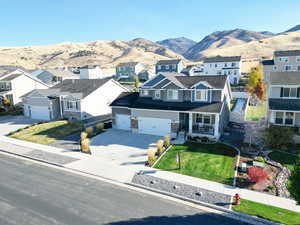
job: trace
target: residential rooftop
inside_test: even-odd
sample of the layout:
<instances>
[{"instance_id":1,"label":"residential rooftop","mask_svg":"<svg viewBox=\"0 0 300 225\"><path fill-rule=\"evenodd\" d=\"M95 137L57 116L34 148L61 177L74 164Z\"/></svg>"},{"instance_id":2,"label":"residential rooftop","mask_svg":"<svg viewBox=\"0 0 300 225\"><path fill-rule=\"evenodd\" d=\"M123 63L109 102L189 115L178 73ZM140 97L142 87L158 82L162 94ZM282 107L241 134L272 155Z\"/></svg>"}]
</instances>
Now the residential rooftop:
<instances>
[{"instance_id":1,"label":"residential rooftop","mask_svg":"<svg viewBox=\"0 0 300 225\"><path fill-rule=\"evenodd\" d=\"M281 56L300 56L300 50L285 50L283 51L276 51L274 52L274 56L278 56L276 57Z\"/></svg>"},{"instance_id":2,"label":"residential rooftop","mask_svg":"<svg viewBox=\"0 0 300 225\"><path fill-rule=\"evenodd\" d=\"M72 72L68 70L52 69L49 69L45 70L45 71L50 73L57 77L67 77L71 79L74 78L79 78L79 75L75 74ZM39 74L39 75L43 73L43 72Z\"/></svg>"},{"instance_id":3,"label":"residential rooftop","mask_svg":"<svg viewBox=\"0 0 300 225\"><path fill-rule=\"evenodd\" d=\"M135 66L140 63L138 62L122 62L124 63L120 63L116 66L119 67L130 67Z\"/></svg>"},{"instance_id":4,"label":"residential rooftop","mask_svg":"<svg viewBox=\"0 0 300 225\"><path fill-rule=\"evenodd\" d=\"M300 84L300 72L271 72L270 75L270 84L273 85L291 85Z\"/></svg>"},{"instance_id":5,"label":"residential rooftop","mask_svg":"<svg viewBox=\"0 0 300 225\"><path fill-rule=\"evenodd\" d=\"M182 60L180 59L173 59L171 60L160 60L155 64L160 65L166 65L173 64L177 64Z\"/></svg>"},{"instance_id":6,"label":"residential rooftop","mask_svg":"<svg viewBox=\"0 0 300 225\"><path fill-rule=\"evenodd\" d=\"M204 63L208 63L223 62L232 62L241 61L241 56L216 56L214 57L205 58L204 60Z\"/></svg>"}]
</instances>

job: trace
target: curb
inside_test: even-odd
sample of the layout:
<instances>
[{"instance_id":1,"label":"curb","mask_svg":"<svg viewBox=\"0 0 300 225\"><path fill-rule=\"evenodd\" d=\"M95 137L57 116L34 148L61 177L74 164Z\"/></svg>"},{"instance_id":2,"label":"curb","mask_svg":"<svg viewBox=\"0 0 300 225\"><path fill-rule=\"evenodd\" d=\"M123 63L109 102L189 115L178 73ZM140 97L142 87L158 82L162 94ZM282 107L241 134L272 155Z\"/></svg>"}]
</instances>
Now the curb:
<instances>
[{"instance_id":1,"label":"curb","mask_svg":"<svg viewBox=\"0 0 300 225\"><path fill-rule=\"evenodd\" d=\"M260 224L275 225L282 225L279 223L273 222L265 219L243 213L237 212L221 207L203 202L198 201L181 196L171 193L152 188L145 186L137 184L131 183L124 183L127 185L139 188L153 192L164 195L182 200L188 202L199 205L216 210L221 211L226 214L230 215L231 218L239 220L245 222L253 224L257 224L257 222L262 223ZM240 218L242 217L243 219Z\"/></svg>"}]
</instances>

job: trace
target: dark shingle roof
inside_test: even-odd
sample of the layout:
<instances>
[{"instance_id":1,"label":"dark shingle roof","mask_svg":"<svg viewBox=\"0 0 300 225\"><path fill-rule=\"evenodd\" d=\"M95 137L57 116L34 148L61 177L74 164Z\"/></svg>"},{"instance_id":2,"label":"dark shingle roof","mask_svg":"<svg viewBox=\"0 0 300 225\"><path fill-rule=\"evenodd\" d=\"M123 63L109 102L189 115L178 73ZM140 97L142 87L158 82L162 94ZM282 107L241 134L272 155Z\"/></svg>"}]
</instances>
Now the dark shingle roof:
<instances>
[{"instance_id":1,"label":"dark shingle roof","mask_svg":"<svg viewBox=\"0 0 300 225\"><path fill-rule=\"evenodd\" d=\"M300 99L286 99L270 98L269 101L269 109L272 110L279 110L296 111L300 111Z\"/></svg>"},{"instance_id":2,"label":"dark shingle roof","mask_svg":"<svg viewBox=\"0 0 300 225\"><path fill-rule=\"evenodd\" d=\"M69 77L70 79L75 78L75 79L80 77L79 76L79 75L67 70L52 69L48 69L43 72L38 75L40 75L45 72L51 73L53 75L57 77Z\"/></svg>"},{"instance_id":3,"label":"dark shingle roof","mask_svg":"<svg viewBox=\"0 0 300 225\"><path fill-rule=\"evenodd\" d=\"M17 74L13 74L5 77L0 80L6 81L10 81L24 74L22 73L15 73Z\"/></svg>"},{"instance_id":4,"label":"dark shingle roof","mask_svg":"<svg viewBox=\"0 0 300 225\"><path fill-rule=\"evenodd\" d=\"M214 88L219 89L223 89L226 83L227 77L228 76L222 75L215 75L205 76L199 75L201 76L176 76L176 78L179 82L183 84L185 88L190 88L194 85L202 81L207 83Z\"/></svg>"},{"instance_id":5,"label":"dark shingle roof","mask_svg":"<svg viewBox=\"0 0 300 225\"><path fill-rule=\"evenodd\" d=\"M50 88L50 90L54 90L58 93L75 94L81 94L81 98L83 98L87 96L110 80L110 78L106 78L104 79L68 79L64 80L60 83Z\"/></svg>"},{"instance_id":6,"label":"dark shingle roof","mask_svg":"<svg viewBox=\"0 0 300 225\"><path fill-rule=\"evenodd\" d=\"M138 93L130 93L126 92L128 93L122 93L110 106L123 107L142 109L152 109L159 110L182 111L186 111L203 112L218 113L221 111L223 102L207 103L184 102L166 102L155 100L150 99L152 98L139 97Z\"/></svg>"},{"instance_id":7,"label":"dark shingle roof","mask_svg":"<svg viewBox=\"0 0 300 225\"><path fill-rule=\"evenodd\" d=\"M283 51L275 51L274 54L276 56L300 56L300 50L287 50Z\"/></svg>"},{"instance_id":8,"label":"dark shingle roof","mask_svg":"<svg viewBox=\"0 0 300 225\"><path fill-rule=\"evenodd\" d=\"M300 72L271 72L270 75L270 84L273 85L300 85Z\"/></svg>"},{"instance_id":9,"label":"dark shingle roof","mask_svg":"<svg viewBox=\"0 0 300 225\"><path fill-rule=\"evenodd\" d=\"M263 60L262 63L264 65L274 65L274 60Z\"/></svg>"},{"instance_id":10,"label":"dark shingle roof","mask_svg":"<svg viewBox=\"0 0 300 225\"><path fill-rule=\"evenodd\" d=\"M140 62L123 62L125 63L120 63L116 66L118 67L122 67L121 66L123 67L126 66L130 67L135 66Z\"/></svg>"},{"instance_id":11,"label":"dark shingle roof","mask_svg":"<svg viewBox=\"0 0 300 225\"><path fill-rule=\"evenodd\" d=\"M160 65L164 65L173 64L177 64L182 60L180 59L173 59L171 60L160 60L155 64Z\"/></svg>"},{"instance_id":12,"label":"dark shingle roof","mask_svg":"<svg viewBox=\"0 0 300 225\"><path fill-rule=\"evenodd\" d=\"M230 62L239 61L241 60L241 56L218 56L214 57L211 57L204 59L204 63L208 63L221 62Z\"/></svg>"},{"instance_id":13,"label":"dark shingle roof","mask_svg":"<svg viewBox=\"0 0 300 225\"><path fill-rule=\"evenodd\" d=\"M97 67L98 66L100 65L86 65L84 66L79 67L79 69L93 69Z\"/></svg>"}]
</instances>

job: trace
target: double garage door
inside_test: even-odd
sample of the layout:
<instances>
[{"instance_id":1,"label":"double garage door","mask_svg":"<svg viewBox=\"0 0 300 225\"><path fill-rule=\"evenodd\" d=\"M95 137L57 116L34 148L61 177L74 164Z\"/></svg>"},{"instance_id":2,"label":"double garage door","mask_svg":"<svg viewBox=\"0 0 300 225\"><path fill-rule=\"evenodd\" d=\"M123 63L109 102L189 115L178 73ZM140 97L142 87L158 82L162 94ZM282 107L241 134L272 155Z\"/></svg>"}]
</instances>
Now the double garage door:
<instances>
[{"instance_id":1,"label":"double garage door","mask_svg":"<svg viewBox=\"0 0 300 225\"><path fill-rule=\"evenodd\" d=\"M48 107L36 106L32 106L24 105L24 111L25 115L33 119L42 120L50 120L50 112Z\"/></svg>"},{"instance_id":2,"label":"double garage door","mask_svg":"<svg viewBox=\"0 0 300 225\"><path fill-rule=\"evenodd\" d=\"M167 119L154 118L148 117L138 117L138 133L146 134L155 135L161 136L170 135L171 131L171 120ZM130 115L126 115L118 114L116 116L116 128L118 129L127 130L131 130L131 120Z\"/></svg>"}]
</instances>

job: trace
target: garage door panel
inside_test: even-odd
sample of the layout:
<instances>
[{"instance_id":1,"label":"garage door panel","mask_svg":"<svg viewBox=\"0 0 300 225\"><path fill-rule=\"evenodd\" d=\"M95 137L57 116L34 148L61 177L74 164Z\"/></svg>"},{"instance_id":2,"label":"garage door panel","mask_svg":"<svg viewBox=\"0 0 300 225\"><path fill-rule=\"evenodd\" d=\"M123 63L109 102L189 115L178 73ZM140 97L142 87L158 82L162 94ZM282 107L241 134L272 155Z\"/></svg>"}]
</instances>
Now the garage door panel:
<instances>
[{"instance_id":1,"label":"garage door panel","mask_svg":"<svg viewBox=\"0 0 300 225\"><path fill-rule=\"evenodd\" d=\"M35 119L44 120L50 120L50 113L48 107L31 106L30 108L31 118Z\"/></svg>"},{"instance_id":2,"label":"garage door panel","mask_svg":"<svg viewBox=\"0 0 300 225\"><path fill-rule=\"evenodd\" d=\"M117 114L116 117L116 127L117 129L126 130L130 130L131 128L131 120L130 115Z\"/></svg>"},{"instance_id":3,"label":"garage door panel","mask_svg":"<svg viewBox=\"0 0 300 225\"><path fill-rule=\"evenodd\" d=\"M167 119L163 119L146 117L139 117L138 120L139 133L162 136L169 135L170 135L171 131L171 120Z\"/></svg>"}]
</instances>

